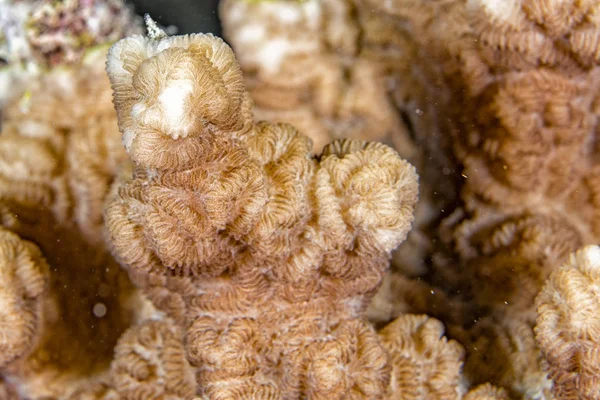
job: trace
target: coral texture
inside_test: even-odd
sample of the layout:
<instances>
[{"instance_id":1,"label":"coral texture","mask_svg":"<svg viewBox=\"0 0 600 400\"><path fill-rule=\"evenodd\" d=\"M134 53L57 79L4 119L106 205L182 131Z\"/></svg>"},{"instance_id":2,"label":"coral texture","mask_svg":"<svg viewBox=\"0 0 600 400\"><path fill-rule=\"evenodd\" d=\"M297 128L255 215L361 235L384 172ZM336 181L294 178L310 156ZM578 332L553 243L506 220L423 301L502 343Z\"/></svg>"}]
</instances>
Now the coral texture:
<instances>
[{"instance_id":1,"label":"coral texture","mask_svg":"<svg viewBox=\"0 0 600 400\"><path fill-rule=\"evenodd\" d=\"M508 388L512 397L549 398L552 384L542 369L543 358L532 336L535 317L534 299L553 270L578 248L598 241L597 174L598 86L600 82L597 53L600 33L597 2L511 1L405 0L333 1L317 2L314 33L301 39L321 44L308 50L295 46L296 53L283 53L277 72L290 77L299 53L317 63L326 59L343 66L343 77L353 77L353 67L365 59L388 84L384 90L391 112L398 114L410 133L409 140L392 140L402 155L407 142L415 149L426 208L433 211L421 223L417 212L416 250L398 254L396 271L409 276L389 277L369 314L380 325L404 312L428 313L444 320L451 335L466 346L465 375L473 385L489 380ZM298 28L266 12L277 7L299 10L305 2L251 2L228 0L222 4L224 29L237 51L248 56L240 58L259 108L277 108L263 101L262 88L269 87L276 94L286 92L264 56L262 64L251 58L281 42L277 31L293 37ZM308 94L303 102L287 103L268 117L285 120L297 110L310 108L319 117L320 103ZM336 33L349 40L349 46L327 46ZM345 91L331 91L332 97L343 99ZM435 202L434 192L442 195L447 202ZM262 40L259 33L270 38L274 31L274 40ZM306 83L301 89L316 87Z\"/></svg>"},{"instance_id":2,"label":"coral texture","mask_svg":"<svg viewBox=\"0 0 600 400\"><path fill-rule=\"evenodd\" d=\"M438 90L455 100L423 116L439 124L452 138L451 146L442 146L456 158L462 170L461 200L454 212L440 227L439 234L455 249L449 272L435 267L430 275L452 276L453 292L460 290L462 298L474 298L477 311L465 315L475 321L453 319L462 328L448 327L467 347L466 373L475 383L488 380L510 388L514 395L535 398L549 397L550 384L542 372L542 357L533 340L531 329L535 315L533 300L552 271L572 252L584 245L598 241L596 193L598 167L596 155L598 65L593 55L600 31L596 2L560 4L546 1L503 2L481 1L466 2L454 1L425 2L399 1L370 3L398 21L424 57L440 61L437 69L421 69L433 83L442 82ZM422 85L423 80L408 79L403 86ZM416 129L415 135L428 135ZM480 351L485 342L487 351Z\"/></svg>"},{"instance_id":3,"label":"coral texture","mask_svg":"<svg viewBox=\"0 0 600 400\"><path fill-rule=\"evenodd\" d=\"M180 331L165 321L148 320L138 326L132 328L121 337L115 349L115 360L112 366L112 377L115 388L121 398L128 399L140 398L147 399L169 398L174 400L179 399L192 399L196 392L196 385L194 373L187 360Z\"/></svg>"},{"instance_id":4,"label":"coral texture","mask_svg":"<svg viewBox=\"0 0 600 400\"><path fill-rule=\"evenodd\" d=\"M225 32L239 57L240 67L228 46L210 35L169 37L148 17L148 38L135 36L113 45L108 64L114 99L104 70L106 43L139 29L131 11L119 1L0 1L0 300L0 399L139 400L144 399L337 399L595 399L600 397L598 246L600 232L597 208L600 8L597 1L505 0L223 0L220 8ZM416 210L416 171L400 157L414 164L420 174L420 200ZM407 236L414 210L416 229Z\"/></svg>"},{"instance_id":5,"label":"coral texture","mask_svg":"<svg viewBox=\"0 0 600 400\"><path fill-rule=\"evenodd\" d=\"M382 343L389 355L392 369L390 383L385 398L396 400L425 399L509 400L508 394L504 389L496 387L488 383L477 386L466 393L466 384L462 370L465 349L455 340L449 340L443 336L444 328L441 322L425 315L406 314L399 317L379 332Z\"/></svg>"},{"instance_id":6,"label":"coral texture","mask_svg":"<svg viewBox=\"0 0 600 400\"><path fill-rule=\"evenodd\" d=\"M400 155L416 166L421 178L420 199L415 214L415 224L407 239L394 255L394 266L412 274L425 272L426 254L431 251L432 243L426 231L453 199L453 191L448 181L451 165L436 145L443 133L423 115L428 106L425 102L419 103L401 93L403 76L407 73L404 62L400 56L392 21L387 15L375 12L371 5L364 2L347 0L265 1L226 0L220 3L220 15L224 28L224 35L232 45L238 57L254 103L254 113L257 118L277 122L288 122L313 139L317 151L330 140L342 137L381 141L393 145ZM413 137L411 133L413 126L430 133L430 138ZM439 97L433 91L425 95Z\"/></svg>"},{"instance_id":7,"label":"coral texture","mask_svg":"<svg viewBox=\"0 0 600 400\"><path fill-rule=\"evenodd\" d=\"M37 245L50 266L46 294L40 300L37 337L33 347L4 367L12 381L18 380L23 394L32 398L69 393L79 382L109 367L112 350L121 333L133 322L136 293L126 275L108 253L102 238L102 220L103 200L125 154L121 149L115 114L111 107L110 86L101 68L105 50L100 49L89 56L89 64L78 65L78 71L70 69L50 72L31 84L27 94L19 101L5 109L2 135L0 139L0 214L3 226ZM17 280L2 292L17 302L19 295ZM1 242L9 244L8 237Z\"/></svg>"},{"instance_id":8,"label":"coral texture","mask_svg":"<svg viewBox=\"0 0 600 400\"><path fill-rule=\"evenodd\" d=\"M111 100L111 90L104 68L107 46L84 47L73 60L60 59L61 64L29 76L25 85L11 88L10 99L3 108L0 141L0 249L2 313L2 375L24 399L65 399L81 385L85 386L109 369L114 347L120 335L145 309L140 306L142 300L126 275L108 252L102 234L103 201L115 176L127 158L121 146L116 116ZM14 37L8 35L15 26L2 18L31 16L30 2L1 4L9 13L0 12L2 31L12 47ZM126 12L121 19L112 20L111 29L124 33L136 27ZM11 59L1 72L14 71L24 60ZM75 2L70 5L59 2L53 12L61 14L61 7L88 7ZM29 29L46 31L37 19L26 23ZM90 45L103 42L107 37L89 36ZM87 22L92 23L93 16L81 11ZM44 10L48 11L51 3L45 3ZM95 10L105 6L94 3ZM36 58L26 62L43 62ZM10 50L11 57L20 55Z\"/></svg>"},{"instance_id":9,"label":"coral texture","mask_svg":"<svg viewBox=\"0 0 600 400\"><path fill-rule=\"evenodd\" d=\"M414 169L386 145L346 140L327 145L318 159L311 155L311 141L286 124L254 123L241 73L230 48L218 38L201 34L171 37L134 37L120 41L109 52L108 70L125 147L135 164L134 179L122 185L105 212L114 252L160 309L183 326L186 357L195 369L199 392L211 398L382 398L387 388L389 369L386 353L372 327L364 319L365 310L388 265L390 252L407 236L417 195L417 177ZM160 279L172 281L172 292L155 290ZM171 314L173 300L186 312Z\"/></svg>"},{"instance_id":10,"label":"coral texture","mask_svg":"<svg viewBox=\"0 0 600 400\"><path fill-rule=\"evenodd\" d=\"M48 288L49 274L49 268L39 249L33 243L22 240L15 234L4 229L0 228L0 281L2 286L0 292L2 307L0 314L0 331L2 332L0 344L0 367L5 367L16 359L26 356L34 347L38 338L44 298Z\"/></svg>"},{"instance_id":11,"label":"coral texture","mask_svg":"<svg viewBox=\"0 0 600 400\"><path fill-rule=\"evenodd\" d=\"M464 350L460 344L453 340L448 341L443 337L444 329L441 322L423 315L411 315L407 314L398 318L380 332L383 344L391 356L392 372L393 379L388 397L409 400L426 399L458 399L462 398L460 379Z\"/></svg>"},{"instance_id":12,"label":"coral texture","mask_svg":"<svg viewBox=\"0 0 600 400\"><path fill-rule=\"evenodd\" d=\"M483 384L478 386L472 390L463 397L464 400L509 400L510 398L506 391L502 389L493 386L489 384Z\"/></svg>"},{"instance_id":13,"label":"coral texture","mask_svg":"<svg viewBox=\"0 0 600 400\"><path fill-rule=\"evenodd\" d=\"M553 391L558 399L596 399L600 397L600 321L598 317L600 312L600 246L588 246L571 255L566 263L560 268L553 272L536 300L538 315L536 322L536 338L548 364L549 374L555 383Z\"/></svg>"}]
</instances>

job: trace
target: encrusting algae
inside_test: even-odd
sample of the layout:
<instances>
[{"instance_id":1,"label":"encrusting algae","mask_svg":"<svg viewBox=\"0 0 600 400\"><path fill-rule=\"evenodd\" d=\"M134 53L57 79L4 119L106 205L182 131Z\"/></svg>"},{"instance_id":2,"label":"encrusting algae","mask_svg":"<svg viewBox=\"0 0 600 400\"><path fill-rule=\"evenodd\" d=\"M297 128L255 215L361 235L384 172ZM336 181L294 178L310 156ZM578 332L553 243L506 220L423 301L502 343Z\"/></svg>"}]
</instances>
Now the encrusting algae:
<instances>
[{"instance_id":1,"label":"encrusting algae","mask_svg":"<svg viewBox=\"0 0 600 400\"><path fill-rule=\"evenodd\" d=\"M220 10L225 33L237 55L219 38L203 34L169 36L147 16L148 37L134 35L115 43L105 56L111 42L140 31L139 20L118 0L54 2L13 0L0 4L0 104L2 111L0 154L0 399L416 399L600 399L597 272L596 141L600 6L594 1L391 0L221 1Z\"/></svg>"}]
</instances>

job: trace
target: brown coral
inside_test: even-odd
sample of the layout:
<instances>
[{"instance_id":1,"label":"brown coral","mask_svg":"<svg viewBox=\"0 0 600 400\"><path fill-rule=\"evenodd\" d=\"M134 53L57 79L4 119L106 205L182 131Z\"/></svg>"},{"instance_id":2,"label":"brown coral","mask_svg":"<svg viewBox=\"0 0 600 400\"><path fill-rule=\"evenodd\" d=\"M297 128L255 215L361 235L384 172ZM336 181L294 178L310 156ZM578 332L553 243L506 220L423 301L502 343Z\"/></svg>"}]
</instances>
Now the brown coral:
<instances>
[{"instance_id":1,"label":"brown coral","mask_svg":"<svg viewBox=\"0 0 600 400\"><path fill-rule=\"evenodd\" d=\"M4 110L0 146L0 219L2 226L36 245L42 253L38 256L31 252L31 262L43 256L49 266L44 295L36 299L22 300L22 318L30 318L32 333L23 332L19 338L27 348L12 355L8 350L3 374L9 381L17 383L21 395L31 399L67 396L81 384L86 384L109 369L113 350L119 336L146 309L138 306L141 300L125 274L108 252L102 238L102 208L109 186L125 158L121 147L115 112L111 105L110 86L102 68L106 47L89 51L83 62L72 68L55 69L30 82L28 91ZM2 278L3 294L14 299L18 275L11 278L9 274ZM12 235L3 235L2 243L12 247ZM7 258L7 268L14 262Z\"/></svg>"},{"instance_id":2,"label":"brown coral","mask_svg":"<svg viewBox=\"0 0 600 400\"><path fill-rule=\"evenodd\" d=\"M457 243L457 249L469 272L474 275L468 277L469 281L474 282L472 291L479 306L494 309L501 309L504 313L508 308L513 313L524 313L533 316L532 305L537 294L553 268L557 265L569 254L583 245L584 239L578 230L558 215L510 215L488 212L485 216L465 222L455 230L455 236L461 238Z\"/></svg>"},{"instance_id":3,"label":"brown coral","mask_svg":"<svg viewBox=\"0 0 600 400\"><path fill-rule=\"evenodd\" d=\"M39 249L33 243L22 240L15 234L0 227L0 297L2 304L2 309L0 315L0 331L2 332L0 344L0 366L5 367L16 359L26 356L35 346L42 323L43 300L48 288L49 274L49 268Z\"/></svg>"},{"instance_id":4,"label":"brown coral","mask_svg":"<svg viewBox=\"0 0 600 400\"><path fill-rule=\"evenodd\" d=\"M414 136L407 142L421 146L418 155L432 157L440 168L422 168L430 163L426 157L417 162L424 182L424 203L431 205L432 193L441 193L446 199L420 222L415 249L398 254L399 270L419 277L391 277L370 313L380 324L404 311L425 312L445 318L450 331L464 340L468 354L465 375L475 383L490 379L507 387L511 394L534 398L547 395L549 384L541 371L541 355L533 340L533 300L550 274L576 248L598 241L598 160L597 153L599 62L597 55L600 27L597 2L556 2L541 0L511 1L401 0L357 2L349 0L320 2L321 13L313 19L322 28L311 37L322 46L302 54L315 60L351 60L355 63L338 62L352 77L352 66L366 59L388 83L387 96ZM263 21L266 32L298 29L264 13L275 6L228 0L223 8L225 31L244 54L241 33ZM278 79L242 58L243 69L255 87L278 87ZM351 46L327 47L330 32L343 32ZM286 112L319 104L307 95L305 102L285 103ZM428 295L428 291L460 309L450 310ZM260 108L264 99L259 90L252 92ZM453 194L460 190L460 202L453 204ZM262 40L261 45L267 49L272 43ZM323 19L327 12L339 18ZM243 7L247 14L234 13Z\"/></svg>"},{"instance_id":5,"label":"brown coral","mask_svg":"<svg viewBox=\"0 0 600 400\"><path fill-rule=\"evenodd\" d=\"M0 382L0 397L4 400L19 400L20 397L18 395L14 387L8 383L3 380L1 381Z\"/></svg>"},{"instance_id":6,"label":"brown coral","mask_svg":"<svg viewBox=\"0 0 600 400\"><path fill-rule=\"evenodd\" d=\"M385 2L369 1L374 8L396 20L395 44L412 57L398 57L400 66L421 61L415 68L419 73L406 74L397 82L404 99L432 104L427 96L433 85L439 93L439 107L427 111L423 119L452 138L452 143L430 136L429 130L416 125L415 135L434 139L443 150L455 157L462 169L461 203L436 233L455 251L448 257L446 247L433 257L432 270L424 277L435 286L443 282L449 293L459 293L463 299L475 299L476 314L467 314L459 324L469 330L469 318L498 318L507 327L519 324L521 332L513 337L530 338L533 319L533 300L545 280L570 252L585 244L597 241L597 148L596 143L598 66L593 55L599 30L596 5L592 2L560 4L545 1L501 2L419 1L401 0ZM532 372L503 377L494 373L494 382L508 386L513 393L534 397L547 386L538 376L540 356L530 339L529 361L513 358L516 372L529 363ZM482 344L490 333L485 330L480 332ZM497 369L502 370L501 360L495 360ZM479 368L466 369L467 376ZM468 345L467 352L472 353L474 348Z\"/></svg>"},{"instance_id":7,"label":"brown coral","mask_svg":"<svg viewBox=\"0 0 600 400\"><path fill-rule=\"evenodd\" d=\"M460 344L453 340L448 341L443 335L444 329L441 322L424 315L404 315L385 327L380 333L382 343L390 355L393 379L389 389L388 398L393 399L460 399L462 395L461 375L462 359L465 351Z\"/></svg>"},{"instance_id":8,"label":"brown coral","mask_svg":"<svg viewBox=\"0 0 600 400\"><path fill-rule=\"evenodd\" d=\"M358 40L361 33L353 5L343 0L252 2L229 0L220 3L220 15L223 22L226 37L231 41L245 73L251 95L256 103L254 110L258 118L291 123L315 140L315 147L318 151L332 138L346 137L376 140L386 139L390 136L401 137L406 134L389 98L386 79L378 64L359 54ZM409 152L404 148L399 151Z\"/></svg>"},{"instance_id":9,"label":"brown coral","mask_svg":"<svg viewBox=\"0 0 600 400\"><path fill-rule=\"evenodd\" d=\"M187 398L197 395L213 398L382 398L424 390L433 398L460 398L469 386L491 380L508 390L482 384L464 395L464 399L548 398L551 383L540 365L546 355L557 398L597 397L594 309L583 306L584 319L556 299L556 293L573 293L594 305L596 293L574 266L551 274L571 250L597 240L597 83L598 7L595 2L410 0L245 2L229 0L223 4L227 32L237 46L258 117L293 122L323 146L326 138L342 135L385 139L417 163L427 183L419 215L419 230L396 257L398 267L369 313L381 325L410 310L443 318L450 336L466 346L465 368L461 375L462 348L453 340L445 339L441 323L427 317L402 316L377 335L363 316L381 280L392 248L406 236L415 195L413 173L387 146L350 141L336 141L315 158L310 155L311 142L287 124L252 123L250 101L228 47L210 37L163 38L159 29L151 30L153 40L135 38L114 46L110 66L125 145L136 166L131 181L107 100L106 82L86 64L80 74L55 72L44 82L54 93L36 87L7 109L0 145L0 222L18 234L6 232L6 244L46 259L51 268L46 291L21 314L35 322L11 349L2 376L28 398L67 396L72 399ZM124 185L113 191L107 219L116 255L159 312L140 300L102 245L102 205L115 175ZM550 281L539 299L538 349L534 340L532 300L549 275ZM117 344L115 360L108 366L118 336L133 323ZM0 282L19 289L12 274ZM55 21L80 23L76 14ZM460 187L461 202L452 204ZM452 215L436 228L439 217ZM38 247L18 246L33 240ZM431 385L418 380L431 375ZM91 101L88 92L102 93Z\"/></svg>"},{"instance_id":10,"label":"brown coral","mask_svg":"<svg viewBox=\"0 0 600 400\"><path fill-rule=\"evenodd\" d=\"M428 87L426 93L403 92L404 75L424 76L414 66L416 54L406 54L401 42L407 38L398 38L396 22L386 14L377 12L369 3L349 0L301 1L258 1L229 0L220 2L220 13L225 35L238 55L254 104L255 116L260 119L288 122L313 139L317 150L328 140L340 137L382 141L393 145L400 155L416 166L421 177L420 198L415 214L414 227L407 239L394 255L394 266L412 274L422 274L426 272L427 254L434 246L426 231L452 202L454 196L449 177L451 170L450 165L438 148L436 141L411 135L413 130L426 131L437 140L443 137L440 127L429 122L429 110L448 101L449 96L441 96L436 87ZM436 98L435 107L418 97ZM408 63L403 57L412 59Z\"/></svg>"},{"instance_id":11,"label":"brown coral","mask_svg":"<svg viewBox=\"0 0 600 400\"><path fill-rule=\"evenodd\" d=\"M488 383L477 386L477 387L468 392L463 398L465 400L509 400L510 398L507 394L505 390L493 386Z\"/></svg>"},{"instance_id":12,"label":"brown coral","mask_svg":"<svg viewBox=\"0 0 600 400\"><path fill-rule=\"evenodd\" d=\"M186 358L181 335L177 327L169 326L169 321L157 321L149 320L126 332L120 339L115 349L115 359L111 369L115 389L123 399L191 399L196 392L196 386L194 373Z\"/></svg>"},{"instance_id":13,"label":"brown coral","mask_svg":"<svg viewBox=\"0 0 600 400\"><path fill-rule=\"evenodd\" d=\"M506 392L515 398L523 398L540 399L550 397L550 391L552 383L541 366L543 357L536 344L530 321L516 317L508 310L481 317L471 314L472 322L468 328L449 324L448 329L450 335L464 345L467 353L464 368L464 376L468 378L473 385L483 384L488 381L507 389Z\"/></svg>"},{"instance_id":14,"label":"brown coral","mask_svg":"<svg viewBox=\"0 0 600 400\"><path fill-rule=\"evenodd\" d=\"M549 374L555 383L553 391L558 399L597 399L600 395L600 330L598 317L600 308L600 248L596 246L588 246L571 255L566 263L553 273L536 300L538 314L535 331L537 341L548 363Z\"/></svg>"},{"instance_id":15,"label":"brown coral","mask_svg":"<svg viewBox=\"0 0 600 400\"><path fill-rule=\"evenodd\" d=\"M153 38L134 37L117 43L109 52L108 72L115 92L114 99L126 148L136 165L133 180L122 185L105 214L115 253L160 307L181 300L186 311L183 321L187 357L196 369L200 392L212 398L278 398L315 397L382 398L388 377L387 357L372 328L361 319L387 265L390 251L406 237L418 191L415 170L384 145L345 141L329 144L318 159L310 156L311 142L287 124L252 123L249 100L242 81L241 72L229 47L210 35L159 37ZM151 283L161 276L171 280L173 287L190 287L179 296L170 295ZM181 322L181 314L172 316Z\"/></svg>"},{"instance_id":16,"label":"brown coral","mask_svg":"<svg viewBox=\"0 0 600 400\"><path fill-rule=\"evenodd\" d=\"M456 340L448 340L444 335L444 327L441 322L425 315L404 314L396 319L379 332L381 341L390 358L391 370L391 377L386 398L395 400L418 399L508 400L510 397L504 389L496 387L488 383L482 384L465 393L466 387L465 377L462 373L463 358L465 353L464 348Z\"/></svg>"}]
</instances>

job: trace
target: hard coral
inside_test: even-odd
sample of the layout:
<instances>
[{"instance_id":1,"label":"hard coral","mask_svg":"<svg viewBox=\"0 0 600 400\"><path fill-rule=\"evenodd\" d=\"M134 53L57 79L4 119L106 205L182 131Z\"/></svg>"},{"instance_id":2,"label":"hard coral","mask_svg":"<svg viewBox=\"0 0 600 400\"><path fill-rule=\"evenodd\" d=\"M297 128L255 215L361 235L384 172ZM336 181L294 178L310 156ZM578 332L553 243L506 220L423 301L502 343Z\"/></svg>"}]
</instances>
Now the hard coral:
<instances>
[{"instance_id":1,"label":"hard coral","mask_svg":"<svg viewBox=\"0 0 600 400\"><path fill-rule=\"evenodd\" d=\"M417 163L430 213L418 226L418 249L398 258L399 271L420 277L407 293L402 287L409 286L410 277L390 278L371 314L380 324L402 312L426 312L444 319L451 334L464 340L467 350L465 376L475 382L490 380L508 387L511 395L532 398L550 397L550 384L541 369L542 352L535 346L532 329L535 318L533 300L553 270L576 248L598 241L598 148L597 144L599 67L597 58L600 29L597 2L454 0L372 0L366 1L322 1L311 38L322 45L301 53L315 60L339 60L346 77L352 76L352 61L367 60L386 81L386 98L412 134L407 141L395 140L395 145L418 147ZM274 25L292 36L297 27L264 12L276 6L269 2L251 3L227 0L222 8L225 31L241 54L245 52L243 32L258 32L261 22L269 33ZM267 63L257 65L241 57L244 69L253 86L283 89L282 80L268 73ZM284 119L297 109L320 108L309 94L302 102L283 103L285 112L270 117ZM349 46L327 46L331 31L343 34ZM441 305L434 296L467 311L462 314ZM433 192L445 198L445 202L431 202ZM263 98L259 90L252 92L261 108ZM273 43L268 40L256 41L266 50ZM280 1L275 3L288 8L297 3ZM322 18L328 13L341 18ZM285 62L278 63L283 74ZM419 269L413 260L422 260ZM432 297L426 297L428 284ZM485 346L487 355L478 351Z\"/></svg>"},{"instance_id":2,"label":"hard coral","mask_svg":"<svg viewBox=\"0 0 600 400\"><path fill-rule=\"evenodd\" d=\"M122 37L140 31L139 18L135 17L131 9L121 0L72 0L60 1L38 0L5 0L0 3L0 108L19 98L23 90L27 90L32 80L55 68L67 65L77 66L84 59L91 48L112 42Z\"/></svg>"},{"instance_id":3,"label":"hard coral","mask_svg":"<svg viewBox=\"0 0 600 400\"><path fill-rule=\"evenodd\" d=\"M317 151L333 138L348 137L375 140L387 139L391 136L401 138L406 134L389 98L385 75L378 64L363 55L357 42L361 32L355 21L356 17L351 3L341 0L315 1L264 1L254 2L230 0L221 2L220 8L226 36L231 42L240 60L250 92L256 104L254 109L257 117L277 121L291 122L315 141Z\"/></svg>"},{"instance_id":4,"label":"hard coral","mask_svg":"<svg viewBox=\"0 0 600 400\"><path fill-rule=\"evenodd\" d=\"M526 326L533 326L533 300L545 280L570 252L585 244L597 241L596 175L598 170L596 152L598 63L592 55L599 32L596 3L590 2L561 4L545 1L502 2L476 1L465 3L457 1L420 2L398 0L379 4L379 8L391 14L401 22L404 31L413 32L413 45L439 62L440 70L423 69L433 82L444 82L439 90L447 90L457 104L441 108L431 118L435 121L452 120L447 131L453 138L452 147L447 147L463 168L462 205L442 228L448 228L457 256L456 280L462 282L461 290L471 293L480 309L476 314L502 321L503 326L521 326L520 333L506 336L524 339L532 336ZM517 349L507 352L508 358L501 363L496 362L498 375L484 378L511 387L515 393L531 398L548 396L548 384L539 378L540 352L532 345L528 345L529 361L523 360L523 346L516 340ZM505 346L499 341L486 351L491 354L503 354ZM468 360L479 357L468 347ZM516 373L528 364L537 368L527 368L527 373ZM580 39L583 31L588 39L584 47ZM484 342L489 334L483 334L479 340ZM468 326L469 320L460 323Z\"/></svg>"},{"instance_id":5,"label":"hard coral","mask_svg":"<svg viewBox=\"0 0 600 400\"><path fill-rule=\"evenodd\" d=\"M382 342L391 356L393 369L392 374L395 378L390 386L390 392L388 398L412 400L429 398L434 399L458 399L462 398L461 371L464 349L455 340L448 341L443 335L444 328L441 322L423 315L405 315L398 318L381 331Z\"/></svg>"},{"instance_id":6,"label":"hard coral","mask_svg":"<svg viewBox=\"0 0 600 400\"><path fill-rule=\"evenodd\" d=\"M401 400L420 399L509 400L507 392L488 383L482 384L472 389L466 393L466 383L461 370L465 351L463 347L455 340L449 340L443 336L444 327L441 322L425 315L406 314L399 317L379 332L381 341L388 352L392 368L390 384L386 395L386 399Z\"/></svg>"},{"instance_id":7,"label":"hard coral","mask_svg":"<svg viewBox=\"0 0 600 400\"><path fill-rule=\"evenodd\" d=\"M10 87L8 101L2 111L2 133L0 137L0 219L2 234L0 239L2 274L0 295L7 301L0 329L3 340L2 377L14 386L20 397L31 399L50 399L67 398L81 386L87 386L109 370L113 349L120 335L145 309L139 294L107 250L103 242L102 217L103 202L110 185L126 158L121 146L115 113L111 103L111 89L103 68L107 47L99 46L82 50L72 65L61 65L30 77L25 86ZM17 68L12 57L4 72ZM0 28L5 31L13 26L3 20ZM96 37L99 43L106 38Z\"/></svg>"},{"instance_id":8,"label":"hard coral","mask_svg":"<svg viewBox=\"0 0 600 400\"><path fill-rule=\"evenodd\" d=\"M148 320L126 332L120 339L115 349L115 361L112 366L112 378L115 389L122 398L159 399L163 398L176 399L192 399L196 391L196 385L194 373L186 358L181 335L178 328L171 326L165 321Z\"/></svg>"},{"instance_id":9,"label":"hard coral","mask_svg":"<svg viewBox=\"0 0 600 400\"><path fill-rule=\"evenodd\" d=\"M597 240L597 172L598 5L594 2L417 0L348 0L251 2L226 0L222 7L226 31L238 52L258 118L295 122L318 142L319 156L311 156L312 143L288 124L253 123L250 100L230 49L217 39L203 35L169 38L149 21L150 39L136 37L119 43L112 49L109 65L124 143L134 167L120 147L107 84L85 36L100 3L59 2L55 6L75 13L37 12L30 49L41 50L28 67L76 62L35 79L26 92L9 89L0 141L0 296L7 305L1 314L0 398L138 399L245 398L420 398L493 399L596 398L598 394L595 264L597 248L586 248L553 273L571 251ZM419 230L395 257L396 269L375 298L391 249L405 237L416 195L415 172L387 146L354 141L324 142L339 136L384 139L417 165L427 183L417 215ZM142 298L104 248L102 208L110 191L106 218L114 253L153 305ZM367 303L376 298L368 316L381 327L404 312L430 313L445 322L448 340L441 322L427 316L403 315L377 333L365 318ZM115 17L97 33L125 32ZM60 31L84 34L81 42L60 41ZM0 12L0 27L14 28L10 14ZM538 300L537 329L532 301L549 276ZM7 59L9 65L24 54L16 51Z\"/></svg>"},{"instance_id":10,"label":"hard coral","mask_svg":"<svg viewBox=\"0 0 600 400\"><path fill-rule=\"evenodd\" d=\"M416 166L421 177L420 199L416 212L415 225L407 240L394 255L395 266L413 274L424 272L427 252L431 251L432 243L425 230L453 198L447 176L442 179L435 178L443 170L450 174L447 162L433 140L428 141L431 146L419 149L422 139L411 136L411 127L430 132L432 138L441 136L441 131L423 115L431 106L425 101L416 102L414 93L401 93L403 76L415 65L408 66L401 56L409 57L399 45L394 21L386 15L375 13L373 7L364 2L348 0L300 1L263 1L227 0L220 3L220 14L225 34L239 58L250 93L254 101L254 112L257 118L277 122L288 122L313 139L318 151L326 142L340 137L382 141L393 145L400 155ZM448 96L442 97L434 91L424 94L445 103Z\"/></svg>"},{"instance_id":11,"label":"hard coral","mask_svg":"<svg viewBox=\"0 0 600 400\"><path fill-rule=\"evenodd\" d=\"M107 251L102 241L102 204L118 165L123 159L123 152L104 152L119 143L115 114L110 108L110 96L102 98L102 90L109 93L108 81L94 68L80 66L80 71L57 71L43 78L39 86L30 88L31 96L7 109L0 139L0 152L3 156L0 168L0 210L3 225L24 239L36 243L50 266L46 292L41 302L39 322L35 334L37 338L30 349L5 367L5 375L18 382L21 393L31 398L50 397L68 395L77 385L109 367L112 350L119 336L134 319L135 313L131 307L138 301L135 289ZM70 114L59 121L53 109L70 108ZM64 87L55 86L57 75L62 75ZM97 152L90 154L85 150L91 142ZM7 294L19 287L13 283L5 289ZM95 106L86 91L94 92Z\"/></svg>"},{"instance_id":12,"label":"hard coral","mask_svg":"<svg viewBox=\"0 0 600 400\"><path fill-rule=\"evenodd\" d=\"M4 229L0 228L0 298L3 306L0 315L0 329L2 333L0 343L0 367L5 367L16 359L23 357L31 352L36 343L40 329L44 297L48 289L49 273L49 268L39 249L33 243L22 240L15 234Z\"/></svg>"},{"instance_id":13,"label":"hard coral","mask_svg":"<svg viewBox=\"0 0 600 400\"><path fill-rule=\"evenodd\" d=\"M474 389L470 391L462 398L465 400L509 400L510 398L506 391L500 388L495 387L487 383L478 386Z\"/></svg>"},{"instance_id":14,"label":"hard coral","mask_svg":"<svg viewBox=\"0 0 600 400\"><path fill-rule=\"evenodd\" d=\"M555 383L553 391L558 399L596 399L600 397L600 328L599 324L600 306L600 248L596 246L588 246L571 255L566 263L553 273L536 300L538 314L535 331L537 340L548 363L549 374Z\"/></svg>"},{"instance_id":15,"label":"hard coral","mask_svg":"<svg viewBox=\"0 0 600 400\"><path fill-rule=\"evenodd\" d=\"M311 141L286 124L254 123L239 67L229 47L211 35L164 37L133 37L116 43L109 53L108 72L115 92L114 100L126 149L136 165L133 180L122 185L106 211L106 221L115 254L161 310L180 324L184 332L187 358L197 371L198 391L211 398L340 398L383 398L390 373L386 353L363 314L387 267L391 250L407 236L417 195L416 171L386 145L356 141L339 141L327 146L319 157L311 156ZM185 314L173 313L173 300L185 309ZM155 285L160 282L167 283L166 292Z\"/></svg>"},{"instance_id":16,"label":"hard coral","mask_svg":"<svg viewBox=\"0 0 600 400\"><path fill-rule=\"evenodd\" d=\"M511 393L511 398L522 398L543 399L548 397L552 384L542 367L543 357L537 347L530 321L524 318L517 317L508 312L502 313L498 312L482 317L476 317L471 324L466 327L452 325L448 327L449 336L454 338L465 346L467 355L463 370L463 375L468 378L472 385L479 385L490 381L499 386L508 389L506 394Z\"/></svg>"}]
</instances>

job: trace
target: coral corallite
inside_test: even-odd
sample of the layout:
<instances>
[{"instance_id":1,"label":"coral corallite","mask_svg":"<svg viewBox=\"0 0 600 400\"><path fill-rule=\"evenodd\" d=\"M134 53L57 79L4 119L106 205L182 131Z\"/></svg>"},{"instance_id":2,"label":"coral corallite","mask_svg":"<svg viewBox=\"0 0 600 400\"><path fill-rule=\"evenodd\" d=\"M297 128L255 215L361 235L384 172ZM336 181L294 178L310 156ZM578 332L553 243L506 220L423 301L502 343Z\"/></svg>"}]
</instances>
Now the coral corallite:
<instances>
[{"instance_id":1,"label":"coral corallite","mask_svg":"<svg viewBox=\"0 0 600 400\"><path fill-rule=\"evenodd\" d=\"M536 300L538 313L535 330L537 341L547 361L549 374L555 384L553 390L557 399L579 399L590 400L600 398L600 323L597 312L600 308L600 246L586 246L570 256L566 263L552 273Z\"/></svg>"},{"instance_id":2,"label":"coral corallite","mask_svg":"<svg viewBox=\"0 0 600 400\"><path fill-rule=\"evenodd\" d=\"M133 179L123 184L107 206L105 218L114 253L133 279L177 329L160 328L164 342L181 330L187 362L174 354L160 356L176 357L181 368L194 368L198 393L212 399L341 398L382 398L386 392L391 369L386 351L364 313L387 268L391 250L405 239L411 223L418 190L416 170L386 145L344 139L327 145L320 156L311 155L312 142L288 124L253 123L250 100L238 65L230 48L221 40L210 35L185 36L135 36L116 43L109 52L107 68L114 92L114 101L126 150L135 164ZM114 366L123 364L118 350ZM177 372L185 389L184 373Z\"/></svg>"}]
</instances>

